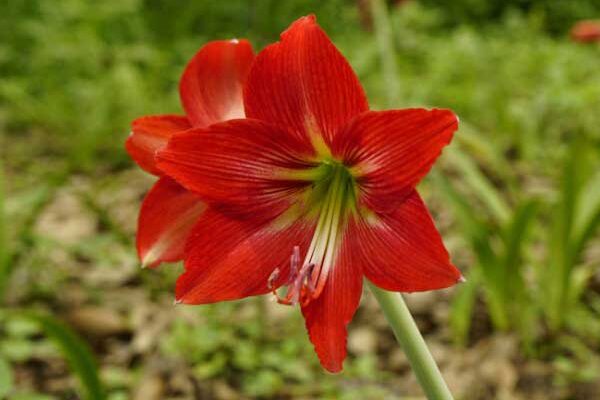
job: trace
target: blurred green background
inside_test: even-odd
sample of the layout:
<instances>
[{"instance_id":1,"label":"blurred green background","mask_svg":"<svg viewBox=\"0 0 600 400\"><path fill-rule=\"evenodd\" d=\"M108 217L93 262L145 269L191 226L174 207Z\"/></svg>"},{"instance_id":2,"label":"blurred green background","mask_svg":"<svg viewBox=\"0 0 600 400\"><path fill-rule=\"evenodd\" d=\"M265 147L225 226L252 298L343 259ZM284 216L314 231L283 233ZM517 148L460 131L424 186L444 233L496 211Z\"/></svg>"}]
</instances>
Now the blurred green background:
<instances>
[{"instance_id":1,"label":"blurred green background","mask_svg":"<svg viewBox=\"0 0 600 400\"><path fill-rule=\"evenodd\" d=\"M367 91L372 108L431 106L452 108L461 118L461 129L421 188L456 264L469 282L444 291L405 296L457 399L594 399L600 392L600 162L600 44L579 44L569 40L569 28L580 19L600 18L600 2L593 0L421 0L386 2L379 0L286 1L54 0L6 0L0 7L0 296L0 398L23 400L60 399L153 399L324 398L359 399L422 398L422 394L373 299L367 292L349 331L349 358L341 375L329 375L321 369L309 343L298 310L275 305L267 297L201 307L173 306L173 287L181 265L167 265L156 271L141 271L134 252L135 223L140 200L154 179L135 168L122 147L132 119L143 115L181 111L176 87L185 63L204 42L218 38L247 37L259 49L273 40L296 18L312 12L355 69Z\"/></svg>"}]
</instances>

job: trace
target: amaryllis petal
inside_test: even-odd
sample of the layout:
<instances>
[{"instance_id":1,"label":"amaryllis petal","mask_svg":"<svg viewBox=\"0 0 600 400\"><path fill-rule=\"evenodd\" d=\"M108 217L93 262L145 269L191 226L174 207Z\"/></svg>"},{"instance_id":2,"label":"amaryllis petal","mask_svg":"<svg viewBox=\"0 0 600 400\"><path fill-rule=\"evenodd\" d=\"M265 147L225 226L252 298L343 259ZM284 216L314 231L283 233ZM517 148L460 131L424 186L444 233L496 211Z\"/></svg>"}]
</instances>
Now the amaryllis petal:
<instances>
[{"instance_id":1,"label":"amaryllis petal","mask_svg":"<svg viewBox=\"0 0 600 400\"><path fill-rule=\"evenodd\" d=\"M238 299L272 292L280 304L300 305L310 337L322 365L331 372L341 371L346 357L347 327L359 305L364 277L383 289L409 292L444 288L461 281L461 273L454 267L427 210L415 189L458 127L458 118L448 110L409 109L378 112L369 111L366 96L349 64L318 25L313 15L295 21L276 44L267 47L255 59L248 41L214 41L202 48L188 65L180 82L180 97L188 117L167 116L157 120L141 119L140 126L128 141L128 151L147 170L163 176L146 197L140 215L138 245L140 256L148 266L185 257L185 270L176 284L176 300L186 304L201 304Z\"/></svg>"},{"instance_id":2,"label":"amaryllis petal","mask_svg":"<svg viewBox=\"0 0 600 400\"><path fill-rule=\"evenodd\" d=\"M251 215L260 210L264 210L269 214L281 212L288 207L291 198L310 183L292 179L292 174L312 166L310 160L315 154L309 139L294 134L260 121L247 119L230 121L214 125L201 131L191 130L171 139L167 147L157 155L159 167L185 187L210 202L217 203L222 202L226 203L230 211Z\"/></svg>"},{"instance_id":3,"label":"amaryllis petal","mask_svg":"<svg viewBox=\"0 0 600 400\"><path fill-rule=\"evenodd\" d=\"M286 281L289 272L290 258L295 246L306 249L316 222L310 219L304 219L289 223L278 221L271 218L255 219L250 223L230 218L214 210L208 210L194 228L186 247L185 272L177 281L176 296L178 301L188 304L198 304L237 299L253 295L263 294L269 291L269 278L277 267L280 273L273 283L274 287L278 287Z\"/></svg>"},{"instance_id":4,"label":"amaryllis petal","mask_svg":"<svg viewBox=\"0 0 600 400\"><path fill-rule=\"evenodd\" d=\"M353 261L360 265L366 277L376 285L386 290L408 292L431 290L445 288L453 285L461 280L462 275L450 262L448 253L425 205L417 192L413 191L393 213L374 216L352 221L348 229L347 235L353 236L359 244L360 255Z\"/></svg>"},{"instance_id":5,"label":"amaryllis petal","mask_svg":"<svg viewBox=\"0 0 600 400\"><path fill-rule=\"evenodd\" d=\"M161 262L173 262L183 259L184 249L187 238L191 230L206 207L196 195L186 190L168 177L162 177L156 182L143 201L138 222L137 244L138 254L143 266L154 267Z\"/></svg>"},{"instance_id":6,"label":"amaryllis petal","mask_svg":"<svg viewBox=\"0 0 600 400\"><path fill-rule=\"evenodd\" d=\"M129 154L141 168L154 175L159 175L162 173L156 168L154 157L156 151L165 146L169 138L174 134L191 128L190 124L185 116L171 115L157 115L155 116L147 116L136 119L132 123L132 129L130 135L126 141L126 149Z\"/></svg>"},{"instance_id":7,"label":"amaryllis petal","mask_svg":"<svg viewBox=\"0 0 600 400\"><path fill-rule=\"evenodd\" d=\"M573 41L584 43L589 43L600 42L600 20L584 20L576 23L572 28L570 34Z\"/></svg>"},{"instance_id":8,"label":"amaryllis petal","mask_svg":"<svg viewBox=\"0 0 600 400\"><path fill-rule=\"evenodd\" d=\"M344 360L347 353L346 347L347 341L347 326L351 320L359 304L362 291L362 272L354 261L358 245L351 236L346 235L345 243L341 247L335 264L328 276L326 285L319 297L311 301L302 308L306 326L312 343L323 367L332 372L338 372L342 370Z\"/></svg>"},{"instance_id":9,"label":"amaryllis petal","mask_svg":"<svg viewBox=\"0 0 600 400\"><path fill-rule=\"evenodd\" d=\"M451 141L454 132L458 126L458 118L449 110L404 109L378 112L370 111L362 114L347 125L337 137L332 146L334 156L340 157L354 172L361 190L361 200L371 209L379 211L387 211L395 209L428 172L444 147Z\"/></svg>"},{"instance_id":10,"label":"amaryllis petal","mask_svg":"<svg viewBox=\"0 0 600 400\"><path fill-rule=\"evenodd\" d=\"M250 43L246 40L239 40L235 39L227 41L213 41L201 48L188 64L180 81L180 96L182 104L193 126L198 127L204 127L214 123L230 119L244 117L244 112L242 96L243 86L254 58L254 54Z\"/></svg>"},{"instance_id":11,"label":"amaryllis petal","mask_svg":"<svg viewBox=\"0 0 600 400\"><path fill-rule=\"evenodd\" d=\"M247 116L270 122L300 132L306 132L312 135L322 135L328 144L339 128L356 115L368 109L367 99L358 79L348 63L342 55L335 47L322 29L317 24L314 16L302 17L292 24L281 36L281 41L265 48L257 57L250 72L244 91L244 103Z\"/></svg>"}]
</instances>

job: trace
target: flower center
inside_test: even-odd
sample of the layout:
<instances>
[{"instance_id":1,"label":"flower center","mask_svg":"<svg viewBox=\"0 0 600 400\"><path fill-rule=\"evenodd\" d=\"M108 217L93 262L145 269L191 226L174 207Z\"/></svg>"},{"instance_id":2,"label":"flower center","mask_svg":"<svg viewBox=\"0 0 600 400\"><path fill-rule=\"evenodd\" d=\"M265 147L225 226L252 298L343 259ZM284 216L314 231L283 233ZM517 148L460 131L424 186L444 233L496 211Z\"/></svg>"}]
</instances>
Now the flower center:
<instances>
[{"instance_id":1,"label":"flower center","mask_svg":"<svg viewBox=\"0 0 600 400\"><path fill-rule=\"evenodd\" d=\"M318 222L303 262L300 263L300 247L294 247L290 262L290 272L286 283L287 293L281 298L273 288L273 282L279 277L280 271L277 267L269 279L269 286L281 304L294 305L298 303L305 305L319 296L325 285L329 272L336 262L348 213L355 207L355 186L354 179L346 167L337 161L324 163L319 166L319 177L315 179L307 201L310 208L318 210Z\"/></svg>"}]
</instances>

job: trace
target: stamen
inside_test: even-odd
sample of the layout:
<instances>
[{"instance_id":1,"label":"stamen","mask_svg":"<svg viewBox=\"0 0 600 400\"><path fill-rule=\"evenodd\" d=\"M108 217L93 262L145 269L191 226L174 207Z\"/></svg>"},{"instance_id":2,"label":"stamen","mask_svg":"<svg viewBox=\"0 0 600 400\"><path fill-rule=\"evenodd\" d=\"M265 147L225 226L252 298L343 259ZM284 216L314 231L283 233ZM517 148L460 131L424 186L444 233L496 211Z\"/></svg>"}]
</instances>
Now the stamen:
<instances>
[{"instance_id":1,"label":"stamen","mask_svg":"<svg viewBox=\"0 0 600 400\"><path fill-rule=\"evenodd\" d=\"M275 283L280 277L281 272L280 268L275 268L268 279L268 286L278 303L290 305L300 304L304 306L318 297L324 288L330 271L335 264L341 239L340 234L343 230L344 218L346 211L346 197L348 193L348 180L347 171L342 167L336 166L333 170L332 176L324 182L326 191L323 197L317 223L313 236L302 263L300 257L300 250L298 246L294 246L290 261L289 273L286 282L282 282L281 286L287 286L286 296L280 296L275 287Z\"/></svg>"},{"instance_id":2,"label":"stamen","mask_svg":"<svg viewBox=\"0 0 600 400\"><path fill-rule=\"evenodd\" d=\"M298 267L300 263L300 249L296 245L290 258L290 272L287 281L284 285L289 287L284 298L278 294L274 284L280 275L280 268L275 268L268 279L267 286L271 291L275 297L278 303L288 305L294 305L300 303L305 304L307 300L307 295L309 301L314 291L314 286L311 281L310 277L314 269L314 264L305 264L298 272Z\"/></svg>"}]
</instances>

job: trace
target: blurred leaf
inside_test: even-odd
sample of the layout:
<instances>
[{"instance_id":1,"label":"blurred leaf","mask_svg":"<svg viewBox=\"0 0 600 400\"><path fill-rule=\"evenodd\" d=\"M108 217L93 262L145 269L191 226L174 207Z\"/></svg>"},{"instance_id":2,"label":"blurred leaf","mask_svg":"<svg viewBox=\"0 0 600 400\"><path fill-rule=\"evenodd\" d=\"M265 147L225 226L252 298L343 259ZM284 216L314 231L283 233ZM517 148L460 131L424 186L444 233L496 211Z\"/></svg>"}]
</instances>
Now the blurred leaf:
<instances>
[{"instance_id":1,"label":"blurred leaf","mask_svg":"<svg viewBox=\"0 0 600 400\"><path fill-rule=\"evenodd\" d=\"M472 269L468 276L467 281L460 285L452 300L450 315L450 324L454 338L455 343L462 346L466 345L471 324L475 303L477 299L478 287L481 284L477 269Z\"/></svg>"},{"instance_id":2,"label":"blurred leaf","mask_svg":"<svg viewBox=\"0 0 600 400\"><path fill-rule=\"evenodd\" d=\"M571 247L571 255L573 262L577 262L587 242L597 230L600 223L600 171L591 177L583 189L578 199L573 230L573 241Z\"/></svg>"},{"instance_id":3,"label":"blurred leaf","mask_svg":"<svg viewBox=\"0 0 600 400\"><path fill-rule=\"evenodd\" d=\"M538 204L536 200L528 200L518 207L514 213L510 222L504 232L504 240L505 244L503 258L502 262L504 271L504 275L502 280L504 294L506 301L522 296L524 292L523 270L522 272L523 263L521 259L523 249L527 244L526 237L536 215ZM527 299L519 299L523 302Z\"/></svg>"},{"instance_id":4,"label":"blurred leaf","mask_svg":"<svg viewBox=\"0 0 600 400\"><path fill-rule=\"evenodd\" d=\"M510 217L510 209L498 191L489 181L472 160L459 148L455 146L450 146L446 153L450 163L456 167L461 174L461 177L472 190L475 195L480 198L486 207L500 224L506 223Z\"/></svg>"},{"instance_id":5,"label":"blurred leaf","mask_svg":"<svg viewBox=\"0 0 600 400\"><path fill-rule=\"evenodd\" d=\"M498 173L502 173L504 178L508 178L507 174L510 170L510 166L506 159L504 159L492 142L486 140L486 136L479 130L469 122L461 119L459 123L459 130L454 140L460 144L467 154L471 154L477 159L483 160L489 168Z\"/></svg>"},{"instance_id":6,"label":"blurred leaf","mask_svg":"<svg viewBox=\"0 0 600 400\"><path fill-rule=\"evenodd\" d=\"M4 398L6 396L11 392L13 384L13 378L11 366L6 359L4 359L0 354L0 398Z\"/></svg>"},{"instance_id":7,"label":"blurred leaf","mask_svg":"<svg viewBox=\"0 0 600 400\"><path fill-rule=\"evenodd\" d=\"M226 368L227 362L227 356L223 353L216 353L213 357L209 359L202 362L195 366L194 371L198 376L199 378L206 379L217 376L222 374Z\"/></svg>"},{"instance_id":8,"label":"blurred leaf","mask_svg":"<svg viewBox=\"0 0 600 400\"><path fill-rule=\"evenodd\" d=\"M0 305L4 298L4 289L7 283L10 271L10 252L8 242L5 214L4 187L4 175L2 163L0 161Z\"/></svg>"},{"instance_id":9,"label":"blurred leaf","mask_svg":"<svg viewBox=\"0 0 600 400\"><path fill-rule=\"evenodd\" d=\"M87 400L101 400L105 399L104 389L101 384L95 359L87 344L76 334L64 324L50 316L32 312L19 313L19 315L31 320L38 324L46 335L58 346L66 359L73 373L78 377L85 394L83 397Z\"/></svg>"},{"instance_id":10,"label":"blurred leaf","mask_svg":"<svg viewBox=\"0 0 600 400\"><path fill-rule=\"evenodd\" d=\"M430 175L432 179L440 190L444 200L447 200L453 211L453 213L466 237L467 240L472 243L487 235L487 228L484 222L479 219L479 215L473 212L471 205L467 203L465 197L460 195L452 186L449 180L436 170L433 170Z\"/></svg>"},{"instance_id":11,"label":"blurred leaf","mask_svg":"<svg viewBox=\"0 0 600 400\"><path fill-rule=\"evenodd\" d=\"M585 243L593 233L600 222L600 201L597 187L589 186L583 191L585 180L591 167L589 146L585 139L577 139L571 145L563 163L559 201L553 214L551 235L548 240L549 252L549 268L545 269L543 273L542 291L547 295L542 304L552 330L557 331L561 328L569 306L569 300L574 298L569 292L572 286L572 274ZM590 184L597 184L598 174L590 180ZM591 219L587 221L581 220L586 217Z\"/></svg>"},{"instance_id":12,"label":"blurred leaf","mask_svg":"<svg viewBox=\"0 0 600 400\"><path fill-rule=\"evenodd\" d=\"M244 393L254 398L266 396L271 396L275 393L278 393L284 385L284 383L281 377L276 371L268 370L259 370L257 373L250 376L246 376L243 382L243 387Z\"/></svg>"},{"instance_id":13,"label":"blurred leaf","mask_svg":"<svg viewBox=\"0 0 600 400\"><path fill-rule=\"evenodd\" d=\"M10 360L15 361L24 361L31 357L34 353L35 349L35 345L32 341L27 338L8 338L0 341L0 350L4 356Z\"/></svg>"},{"instance_id":14,"label":"blurred leaf","mask_svg":"<svg viewBox=\"0 0 600 400\"><path fill-rule=\"evenodd\" d=\"M20 392L22 393L17 393L13 394L10 400L55 400L57 399L53 396L48 395L39 393L32 393Z\"/></svg>"},{"instance_id":15,"label":"blurred leaf","mask_svg":"<svg viewBox=\"0 0 600 400\"><path fill-rule=\"evenodd\" d=\"M436 173L432 174L437 184L453 209L457 219L466 233L467 239L472 251L477 258L477 263L473 268L478 268L483 289L487 299L488 310L495 326L501 330L506 330L509 325L505 301L502 290L503 269L495 250L491 245L492 234L485 221L481 220L464 198L453 188L448 179Z\"/></svg>"}]
</instances>

